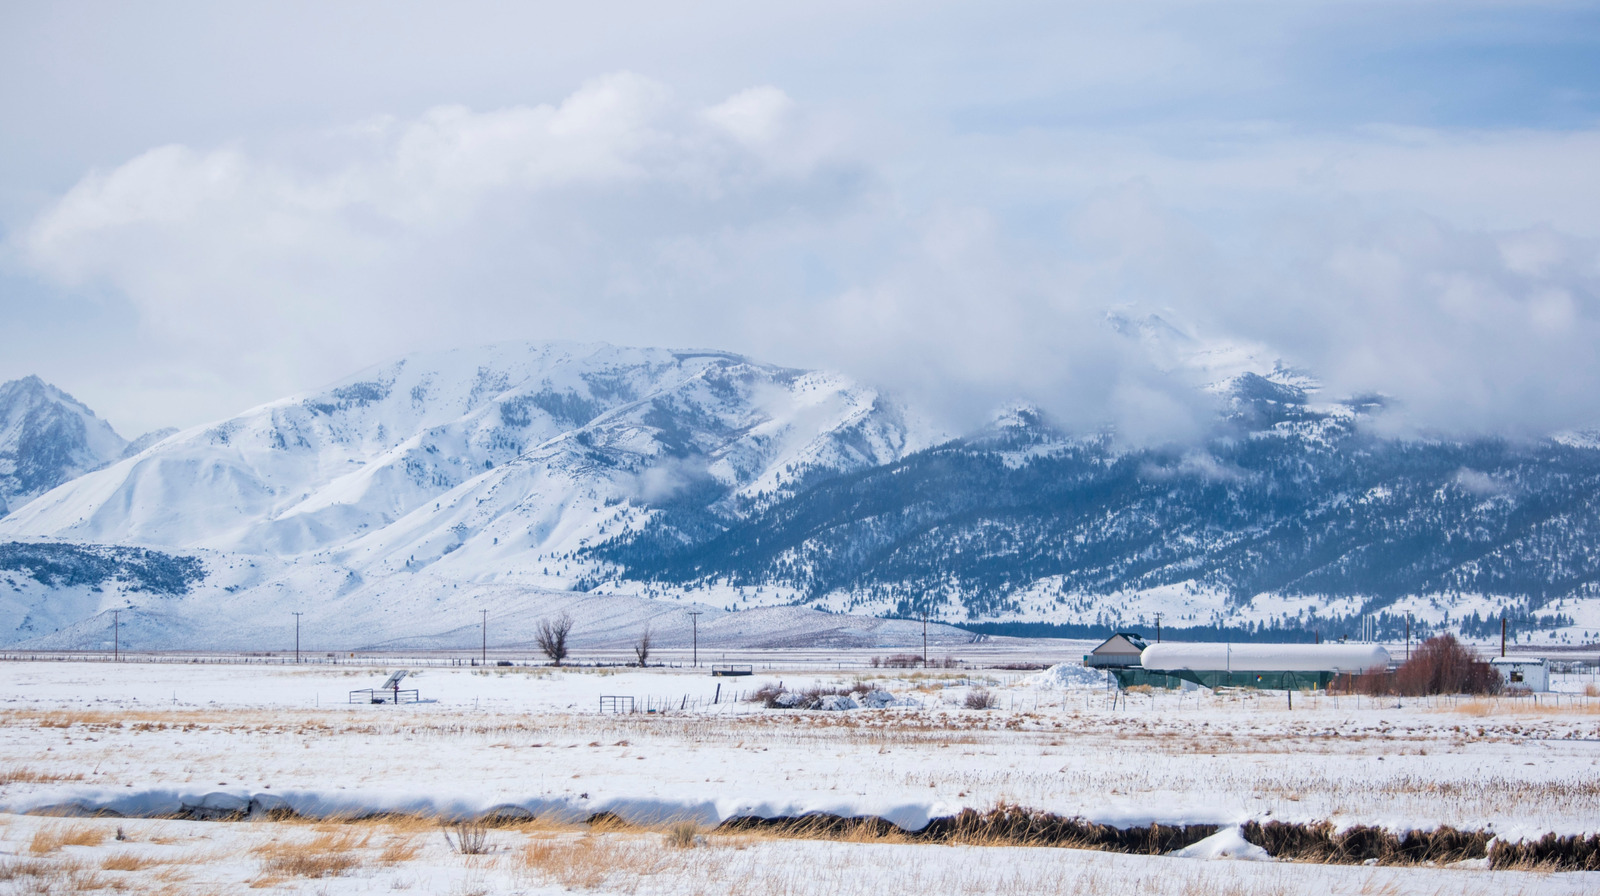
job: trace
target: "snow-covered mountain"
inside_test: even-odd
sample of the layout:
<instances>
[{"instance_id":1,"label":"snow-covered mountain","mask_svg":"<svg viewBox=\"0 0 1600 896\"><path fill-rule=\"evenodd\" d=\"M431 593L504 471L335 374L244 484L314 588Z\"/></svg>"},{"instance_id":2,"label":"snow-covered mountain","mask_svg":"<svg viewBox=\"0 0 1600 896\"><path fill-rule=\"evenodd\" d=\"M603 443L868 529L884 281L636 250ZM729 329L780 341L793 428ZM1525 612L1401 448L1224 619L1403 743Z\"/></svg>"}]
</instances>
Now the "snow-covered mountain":
<instances>
[{"instance_id":1,"label":"snow-covered mountain","mask_svg":"<svg viewBox=\"0 0 1600 896\"><path fill-rule=\"evenodd\" d=\"M0 516L48 490L120 457L127 443L110 426L72 396L34 376L0 384Z\"/></svg>"},{"instance_id":2,"label":"snow-covered mountain","mask_svg":"<svg viewBox=\"0 0 1600 896\"><path fill-rule=\"evenodd\" d=\"M875 391L837 375L773 367L729 353L534 343L418 355L357 374L326 389L273 402L219 423L177 433L24 505L0 522L0 540L136 546L204 557L208 575L193 588L223 591L242 614L247 597L278 608L286 598L339 604L348 615L374 611L392 621L375 639L434 631L415 616L392 615L415 597L467 590L475 595L568 591L602 566L582 553L593 544L648 525L661 508L684 502L741 513L782 499L795 483L819 471L847 472L885 464L926 445L930 437ZM37 634L39 611L23 600L0 625L20 637ZM30 565L8 573L17 596L43 587ZM92 587L113 587L127 601L126 579L111 575Z\"/></svg>"},{"instance_id":3,"label":"snow-covered mountain","mask_svg":"<svg viewBox=\"0 0 1600 896\"><path fill-rule=\"evenodd\" d=\"M845 469L881 464L919 446L900 413L873 391L833 375L771 367L732 354L558 344L500 346L408 358L358 374L323 390L270 403L225 421L180 433L13 512L0 527L0 537L25 535L83 542L211 549L245 554L347 556L400 569L419 569L473 543L472 555L498 544L507 559L572 551L608 526L625 525L643 506L710 489L727 502L768 500L809 469Z\"/></svg>"},{"instance_id":4,"label":"snow-covered mountain","mask_svg":"<svg viewBox=\"0 0 1600 896\"><path fill-rule=\"evenodd\" d=\"M119 461L54 488L0 520L0 642L66 646L93 642L113 607L149 642L244 646L298 610L337 646L468 643L485 609L495 632L524 638L540 615L570 607L591 643L622 643L644 625L681 635L691 606L739 643L885 643L909 636L893 623L818 614L931 615L965 625L1055 625L1074 635L1154 622L1230 635L1264 629L1338 637L1373 615L1384 633L1436 627L1487 637L1506 613L1517 631L1578 643L1600 634L1600 440L1576 433L1538 442L1405 440L1370 431L1363 421L1384 399L1325 397L1314 379L1249 346L1205 342L1156 317L1110 317L1109 330L1135 342L1159 366L1199 384L1215 417L1210 433L1183 445L1130 446L1108 433L1065 433L1037 408L1013 404L980 431L944 440L878 392L835 374L777 368L731 354L564 344L513 345L413 356L212 425L160 437Z\"/></svg>"}]
</instances>

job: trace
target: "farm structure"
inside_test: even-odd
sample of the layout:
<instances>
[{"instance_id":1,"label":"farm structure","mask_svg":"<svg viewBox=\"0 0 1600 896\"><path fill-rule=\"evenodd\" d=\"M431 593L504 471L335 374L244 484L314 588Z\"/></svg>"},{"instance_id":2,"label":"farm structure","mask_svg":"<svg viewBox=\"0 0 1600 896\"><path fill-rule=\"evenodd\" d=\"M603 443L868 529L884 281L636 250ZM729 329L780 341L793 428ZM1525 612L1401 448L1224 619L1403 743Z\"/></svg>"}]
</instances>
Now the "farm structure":
<instances>
[{"instance_id":1,"label":"farm structure","mask_svg":"<svg viewBox=\"0 0 1600 896\"><path fill-rule=\"evenodd\" d=\"M1521 689L1536 692L1545 692L1549 690L1549 663L1543 658L1523 656L1495 657L1490 660L1491 665L1500 674L1506 688Z\"/></svg>"},{"instance_id":2,"label":"farm structure","mask_svg":"<svg viewBox=\"0 0 1600 896\"><path fill-rule=\"evenodd\" d=\"M1327 644L1311 645L1203 643L1161 643L1144 648L1139 666L1110 670L1122 688L1140 685L1173 688L1197 685L1210 688L1237 687L1282 690L1326 688L1335 676L1388 668L1392 661L1386 649L1367 644Z\"/></svg>"},{"instance_id":3,"label":"farm structure","mask_svg":"<svg viewBox=\"0 0 1600 896\"><path fill-rule=\"evenodd\" d=\"M1140 634L1132 632L1118 632L1083 656L1083 663L1086 667L1097 668L1121 668L1139 666L1142 651L1149 645Z\"/></svg>"},{"instance_id":4,"label":"farm structure","mask_svg":"<svg viewBox=\"0 0 1600 896\"><path fill-rule=\"evenodd\" d=\"M352 704L361 703L398 705L404 703L415 703L420 701L419 691L415 689L400 689L400 683L410 674L408 670L400 670L391 674L387 680L377 688L353 690L349 692L348 702Z\"/></svg>"}]
</instances>

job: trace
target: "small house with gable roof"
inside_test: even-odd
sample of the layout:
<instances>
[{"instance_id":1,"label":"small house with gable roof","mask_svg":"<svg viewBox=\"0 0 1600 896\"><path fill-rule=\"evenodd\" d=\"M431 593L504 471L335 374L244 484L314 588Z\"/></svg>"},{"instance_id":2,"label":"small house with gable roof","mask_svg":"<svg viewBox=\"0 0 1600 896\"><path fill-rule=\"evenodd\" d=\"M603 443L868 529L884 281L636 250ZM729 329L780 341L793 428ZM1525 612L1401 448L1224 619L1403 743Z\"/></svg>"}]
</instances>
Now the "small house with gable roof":
<instances>
[{"instance_id":1,"label":"small house with gable roof","mask_svg":"<svg viewBox=\"0 0 1600 896\"><path fill-rule=\"evenodd\" d=\"M1083 657L1085 667L1116 668L1139 666L1141 653L1148 645L1140 634L1132 632L1118 632Z\"/></svg>"}]
</instances>

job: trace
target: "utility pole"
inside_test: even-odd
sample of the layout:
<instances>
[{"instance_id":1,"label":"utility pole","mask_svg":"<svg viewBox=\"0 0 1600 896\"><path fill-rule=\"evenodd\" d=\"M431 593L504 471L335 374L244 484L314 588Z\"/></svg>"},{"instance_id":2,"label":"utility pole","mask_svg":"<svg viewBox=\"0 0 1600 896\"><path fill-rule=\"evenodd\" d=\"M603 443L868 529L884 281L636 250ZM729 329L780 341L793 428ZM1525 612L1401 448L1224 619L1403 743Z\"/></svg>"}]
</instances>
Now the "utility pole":
<instances>
[{"instance_id":1,"label":"utility pole","mask_svg":"<svg viewBox=\"0 0 1600 896\"><path fill-rule=\"evenodd\" d=\"M300 618L303 614L302 611L291 611L295 618L295 663L300 664Z\"/></svg>"},{"instance_id":2,"label":"utility pole","mask_svg":"<svg viewBox=\"0 0 1600 896\"><path fill-rule=\"evenodd\" d=\"M114 662L120 662L120 609L113 609L114 623Z\"/></svg>"},{"instance_id":3,"label":"utility pole","mask_svg":"<svg viewBox=\"0 0 1600 896\"><path fill-rule=\"evenodd\" d=\"M1501 623L1501 643L1500 654L1503 659L1506 655L1507 620L1503 612Z\"/></svg>"},{"instance_id":4,"label":"utility pole","mask_svg":"<svg viewBox=\"0 0 1600 896\"><path fill-rule=\"evenodd\" d=\"M703 611L687 611L692 618L692 622L693 628L692 632L693 656L693 663L694 667L698 668L697 635L698 616L702 615Z\"/></svg>"},{"instance_id":5,"label":"utility pole","mask_svg":"<svg viewBox=\"0 0 1600 896\"><path fill-rule=\"evenodd\" d=\"M923 667L926 668L928 663L927 652L927 633L928 613L925 607L922 611L922 636L923 658L922 656Z\"/></svg>"},{"instance_id":6,"label":"utility pole","mask_svg":"<svg viewBox=\"0 0 1600 896\"><path fill-rule=\"evenodd\" d=\"M1405 629L1406 639L1406 658L1409 662L1410 654L1411 630L1411 615L1409 612L1406 617Z\"/></svg>"},{"instance_id":7,"label":"utility pole","mask_svg":"<svg viewBox=\"0 0 1600 896\"><path fill-rule=\"evenodd\" d=\"M481 629L482 633L482 638L480 656L480 665L486 666L486 633L487 609L479 610L482 615Z\"/></svg>"},{"instance_id":8,"label":"utility pole","mask_svg":"<svg viewBox=\"0 0 1600 896\"><path fill-rule=\"evenodd\" d=\"M1159 644L1161 641L1161 614L1156 612L1155 617L1156 631L1157 637L1156 639Z\"/></svg>"}]
</instances>

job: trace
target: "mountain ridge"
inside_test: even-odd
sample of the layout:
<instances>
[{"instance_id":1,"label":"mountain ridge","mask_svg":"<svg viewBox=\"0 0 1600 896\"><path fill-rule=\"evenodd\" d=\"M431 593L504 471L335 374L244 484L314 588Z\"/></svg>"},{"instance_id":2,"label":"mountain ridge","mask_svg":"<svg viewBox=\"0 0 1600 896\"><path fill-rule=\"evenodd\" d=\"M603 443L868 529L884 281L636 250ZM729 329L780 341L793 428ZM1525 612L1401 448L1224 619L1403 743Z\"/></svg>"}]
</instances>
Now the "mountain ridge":
<instances>
[{"instance_id":1,"label":"mountain ridge","mask_svg":"<svg viewBox=\"0 0 1600 896\"><path fill-rule=\"evenodd\" d=\"M182 594L143 592L114 575L69 596L23 569L0 570L13 598L0 612L0 640L41 642L41 618L74 631L69 615L111 606L162 614L170 631L200 632L176 621L183 606L225 608L236 620L270 618L288 603L317 603L330 618L365 619L361 643L435 638L434 619L502 606L615 605L623 615L799 606L878 617L930 615L952 623L1150 624L1159 613L1167 625L1335 634L1373 616L1384 633L1410 619L1420 628L1477 633L1499 614L1570 643L1600 633L1600 555L1588 548L1600 527L1600 447L1579 432L1524 445L1494 439L1406 440L1371 431L1369 414L1386 409L1382 397L1327 398L1311 375L1236 346L1213 349L1164 323L1123 323L1119 328L1210 377L1217 415L1207 435L1187 445L1127 446L1110 431L1073 435L1025 402L1002 408L985 429L950 439L882 393L836 374L766 365L735 353L564 343L511 344L408 356L209 425L162 436L104 468L86 473L0 518L0 540L140 547L199 560L205 575Z\"/></svg>"}]
</instances>

